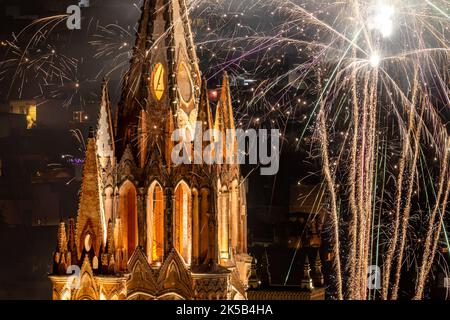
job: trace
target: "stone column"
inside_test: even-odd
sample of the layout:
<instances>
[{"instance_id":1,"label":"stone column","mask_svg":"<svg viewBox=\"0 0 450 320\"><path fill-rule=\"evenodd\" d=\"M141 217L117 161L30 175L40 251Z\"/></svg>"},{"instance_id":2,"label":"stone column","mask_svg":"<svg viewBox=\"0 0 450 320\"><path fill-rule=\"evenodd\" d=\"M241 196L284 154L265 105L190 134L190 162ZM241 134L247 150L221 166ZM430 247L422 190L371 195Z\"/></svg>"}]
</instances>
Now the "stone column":
<instances>
[{"instance_id":1,"label":"stone column","mask_svg":"<svg viewBox=\"0 0 450 320\"><path fill-rule=\"evenodd\" d=\"M218 208L219 214L219 250L220 250L219 254L221 261L222 259L229 260L229 241L230 243L229 234L229 224L228 199L229 195L227 191L222 191L219 195L219 204Z\"/></svg>"},{"instance_id":2,"label":"stone column","mask_svg":"<svg viewBox=\"0 0 450 320\"><path fill-rule=\"evenodd\" d=\"M200 191L200 223L199 227L200 249L200 254L202 259L206 259L208 255L209 245L209 206L209 202L208 198L209 194L209 190L206 188L202 188Z\"/></svg>"},{"instance_id":3,"label":"stone column","mask_svg":"<svg viewBox=\"0 0 450 320\"><path fill-rule=\"evenodd\" d=\"M146 218L146 193L144 188L138 188L137 193L137 209L138 231L138 245L144 248L146 247L146 243L147 239L146 234L147 234L146 229L146 222L145 224Z\"/></svg>"},{"instance_id":4,"label":"stone column","mask_svg":"<svg viewBox=\"0 0 450 320\"><path fill-rule=\"evenodd\" d=\"M192 227L192 263L194 264L198 264L199 262L200 242L199 231L200 225L199 220L199 202L198 192L197 190L193 190L192 195L192 216L193 220Z\"/></svg>"},{"instance_id":5,"label":"stone column","mask_svg":"<svg viewBox=\"0 0 450 320\"><path fill-rule=\"evenodd\" d=\"M237 190L237 186L233 185L232 187L231 194L231 211L231 229L230 227L231 232L231 236L232 242L231 240L232 251L234 252L238 252L239 240L239 231L240 225L239 220L240 214L238 196Z\"/></svg>"},{"instance_id":6,"label":"stone column","mask_svg":"<svg viewBox=\"0 0 450 320\"><path fill-rule=\"evenodd\" d=\"M164 247L164 258L166 258L173 248L173 217L174 211L173 213L174 201L175 201L174 197L173 188L171 187L166 187L164 194L164 202L165 206L164 215L165 226Z\"/></svg>"}]
</instances>

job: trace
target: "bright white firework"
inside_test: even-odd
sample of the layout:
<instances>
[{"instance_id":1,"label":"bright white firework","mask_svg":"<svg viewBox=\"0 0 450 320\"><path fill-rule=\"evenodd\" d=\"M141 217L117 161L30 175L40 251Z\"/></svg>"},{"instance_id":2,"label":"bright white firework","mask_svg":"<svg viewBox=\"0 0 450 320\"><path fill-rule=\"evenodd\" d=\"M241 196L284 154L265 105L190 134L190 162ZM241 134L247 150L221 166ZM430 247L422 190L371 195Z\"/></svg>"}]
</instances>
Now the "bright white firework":
<instances>
[{"instance_id":1,"label":"bright white firework","mask_svg":"<svg viewBox=\"0 0 450 320\"><path fill-rule=\"evenodd\" d=\"M374 68L378 67L380 63L381 59L378 53L377 52L373 52L370 57L370 65Z\"/></svg>"},{"instance_id":2,"label":"bright white firework","mask_svg":"<svg viewBox=\"0 0 450 320\"><path fill-rule=\"evenodd\" d=\"M369 29L375 30L379 31L384 38L391 36L393 29L393 25L394 9L392 6L388 5L381 1L378 1L370 10L372 13L369 15L368 24Z\"/></svg>"}]
</instances>

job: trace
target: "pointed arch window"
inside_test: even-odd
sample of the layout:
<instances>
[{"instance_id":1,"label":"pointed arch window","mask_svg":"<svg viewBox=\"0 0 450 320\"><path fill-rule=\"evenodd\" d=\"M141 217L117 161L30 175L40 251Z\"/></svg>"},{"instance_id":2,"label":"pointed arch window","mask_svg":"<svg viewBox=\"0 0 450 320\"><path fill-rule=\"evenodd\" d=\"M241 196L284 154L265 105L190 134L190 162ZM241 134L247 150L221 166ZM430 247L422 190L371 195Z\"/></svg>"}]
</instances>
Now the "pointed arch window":
<instances>
[{"instance_id":1,"label":"pointed arch window","mask_svg":"<svg viewBox=\"0 0 450 320\"><path fill-rule=\"evenodd\" d=\"M123 226L121 238L121 243L127 252L129 258L136 247L138 242L138 235L137 212L137 194L135 186L129 181L126 181L121 187L119 191L120 196L119 207L119 216L121 220Z\"/></svg>"},{"instance_id":2,"label":"pointed arch window","mask_svg":"<svg viewBox=\"0 0 450 320\"><path fill-rule=\"evenodd\" d=\"M187 264L191 263L192 237L192 218L191 191L187 184L183 181L178 184L175 190L174 217L174 245Z\"/></svg>"},{"instance_id":3,"label":"pointed arch window","mask_svg":"<svg viewBox=\"0 0 450 320\"><path fill-rule=\"evenodd\" d=\"M150 263L162 262L164 250L164 197L162 188L158 182L154 181L150 186L147 195L147 221L148 231L147 254Z\"/></svg>"}]
</instances>

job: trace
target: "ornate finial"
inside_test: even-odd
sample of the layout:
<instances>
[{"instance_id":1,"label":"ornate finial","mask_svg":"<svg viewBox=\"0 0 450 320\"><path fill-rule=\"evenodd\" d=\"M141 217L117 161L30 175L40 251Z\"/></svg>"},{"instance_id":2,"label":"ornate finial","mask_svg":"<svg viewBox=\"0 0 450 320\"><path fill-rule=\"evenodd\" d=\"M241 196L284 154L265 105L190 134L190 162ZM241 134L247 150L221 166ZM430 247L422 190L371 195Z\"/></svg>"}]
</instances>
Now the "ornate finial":
<instances>
[{"instance_id":1,"label":"ornate finial","mask_svg":"<svg viewBox=\"0 0 450 320\"><path fill-rule=\"evenodd\" d=\"M313 283L310 274L310 270L311 272L308 255L306 255L305 258L303 269L303 274L301 282L301 288L304 289L310 290L314 289Z\"/></svg>"},{"instance_id":2,"label":"ornate finial","mask_svg":"<svg viewBox=\"0 0 450 320\"><path fill-rule=\"evenodd\" d=\"M261 282L258 277L257 272L257 261L255 257L252 260L250 272L250 275L248 281L248 285L249 289L257 289L260 287L261 283Z\"/></svg>"},{"instance_id":3,"label":"ornate finial","mask_svg":"<svg viewBox=\"0 0 450 320\"><path fill-rule=\"evenodd\" d=\"M317 250L317 253L312 274L312 278L313 280L314 286L321 287L324 285L324 277L322 271L322 266L320 256L320 252L321 251Z\"/></svg>"},{"instance_id":4,"label":"ornate finial","mask_svg":"<svg viewBox=\"0 0 450 320\"><path fill-rule=\"evenodd\" d=\"M60 252L66 252L67 250L67 241L65 225L64 221L61 219L59 224L58 233L58 240L57 251Z\"/></svg>"},{"instance_id":5,"label":"ornate finial","mask_svg":"<svg viewBox=\"0 0 450 320\"><path fill-rule=\"evenodd\" d=\"M205 78L203 78L202 83L200 97L198 117L198 121L201 121L202 127L203 132L208 133L208 129L209 130L213 128L213 124L211 111L209 101L207 82ZM207 139L203 139L203 146L202 150L205 150L206 146L209 144L212 139L212 134ZM197 157L203 157L203 154L197 155ZM211 157L214 154L207 155Z\"/></svg>"},{"instance_id":6,"label":"ornate finial","mask_svg":"<svg viewBox=\"0 0 450 320\"><path fill-rule=\"evenodd\" d=\"M92 246L96 251L96 255L101 246L101 239L103 239L103 233L100 203L99 187L98 178L99 178L95 143L95 139L89 138L87 144L85 160L83 167L83 177L81 186L79 203L77 217L77 223L75 235L78 254L80 257L84 247L86 228L90 227L90 231L93 241Z\"/></svg>"}]
</instances>

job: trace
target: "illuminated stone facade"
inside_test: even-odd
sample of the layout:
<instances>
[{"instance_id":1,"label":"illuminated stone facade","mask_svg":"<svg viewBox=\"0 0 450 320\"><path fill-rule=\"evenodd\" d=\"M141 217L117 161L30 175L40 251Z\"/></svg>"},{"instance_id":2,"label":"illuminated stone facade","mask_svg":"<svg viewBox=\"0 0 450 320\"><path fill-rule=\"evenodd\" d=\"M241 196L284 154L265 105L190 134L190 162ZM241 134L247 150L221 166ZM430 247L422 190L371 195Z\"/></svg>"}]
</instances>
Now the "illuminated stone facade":
<instances>
[{"instance_id":1,"label":"illuminated stone facade","mask_svg":"<svg viewBox=\"0 0 450 320\"><path fill-rule=\"evenodd\" d=\"M227 74L223 78L221 95L213 118L208 99L206 80L202 81L186 8L185 0L145 0L129 71L125 76L121 100L113 120L106 81L103 86L99 119L96 133L91 133L88 139L77 219L60 223L57 248L53 255L53 268L50 278L53 284L53 299L245 299L251 259L247 254L246 206L244 184L238 164L172 164L171 153L175 143L171 141L172 132L177 128L192 136L198 128L196 122L201 122L204 130L213 128L222 131L235 128ZM67 274L75 269L76 275Z\"/></svg>"}]
</instances>

